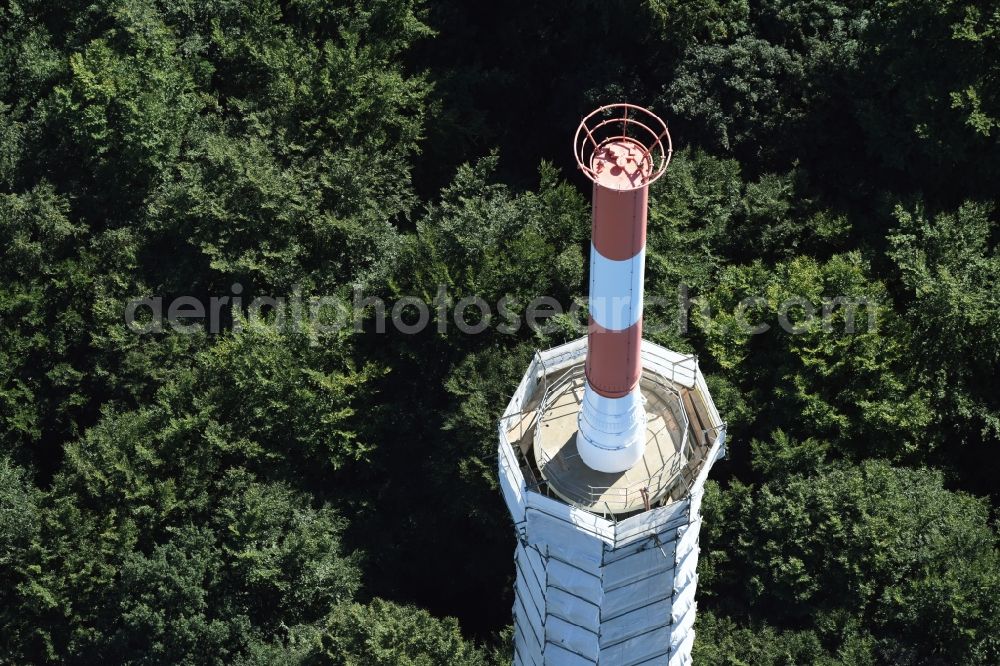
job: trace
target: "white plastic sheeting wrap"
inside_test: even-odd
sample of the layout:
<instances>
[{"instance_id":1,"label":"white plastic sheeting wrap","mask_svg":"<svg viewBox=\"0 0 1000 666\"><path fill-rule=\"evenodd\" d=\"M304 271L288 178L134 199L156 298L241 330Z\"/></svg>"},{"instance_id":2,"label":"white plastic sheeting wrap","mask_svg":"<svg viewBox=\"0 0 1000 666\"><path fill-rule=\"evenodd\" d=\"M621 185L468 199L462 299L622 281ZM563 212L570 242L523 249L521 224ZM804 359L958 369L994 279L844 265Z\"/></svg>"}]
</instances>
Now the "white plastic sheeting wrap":
<instances>
[{"instance_id":1,"label":"white plastic sheeting wrap","mask_svg":"<svg viewBox=\"0 0 1000 666\"><path fill-rule=\"evenodd\" d=\"M717 435L682 499L616 522L540 494L526 484L519 457L507 435L544 384L545 377L581 361L586 351L586 338L540 353L532 362L499 424L499 476L502 493L517 530L515 603L513 609L515 628L515 664L527 666L590 664L625 666L654 663L675 666L690 664L694 634L696 571L703 485L714 462L725 453L725 428L713 404L696 361L643 340L643 371L654 372L700 394Z\"/></svg>"}]
</instances>

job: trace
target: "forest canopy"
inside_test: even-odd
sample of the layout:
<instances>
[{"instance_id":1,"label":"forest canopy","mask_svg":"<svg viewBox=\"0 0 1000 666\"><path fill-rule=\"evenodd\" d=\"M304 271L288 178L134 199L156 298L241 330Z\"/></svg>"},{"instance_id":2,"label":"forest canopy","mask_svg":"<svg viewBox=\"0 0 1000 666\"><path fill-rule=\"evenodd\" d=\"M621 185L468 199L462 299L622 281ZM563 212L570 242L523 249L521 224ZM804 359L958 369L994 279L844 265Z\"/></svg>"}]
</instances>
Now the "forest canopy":
<instances>
[{"instance_id":1,"label":"forest canopy","mask_svg":"<svg viewBox=\"0 0 1000 666\"><path fill-rule=\"evenodd\" d=\"M0 16L0 664L488 664L509 662L514 535L495 481L495 423L533 353L582 334L590 226L587 182L573 167L570 140L580 117L603 103L643 104L668 120L676 152L667 173L651 190L646 280L648 337L697 356L728 426L729 460L716 466L705 496L695 664L1000 664L1000 469L1000 231L1000 3L963 0L758 0L483 3L440 1L10 0ZM216 326L163 326L138 332L125 321L131 301L151 298L218 303ZM259 298L301 298L307 311L320 295L363 306L347 327L238 307ZM542 296L563 307L543 325L462 331L479 323L468 297L524 314ZM446 315L414 334L379 325L380 310L408 298L437 301ZM830 317L797 318L794 332L778 324L787 300L801 299ZM769 330L748 333L747 318Z\"/></svg>"}]
</instances>

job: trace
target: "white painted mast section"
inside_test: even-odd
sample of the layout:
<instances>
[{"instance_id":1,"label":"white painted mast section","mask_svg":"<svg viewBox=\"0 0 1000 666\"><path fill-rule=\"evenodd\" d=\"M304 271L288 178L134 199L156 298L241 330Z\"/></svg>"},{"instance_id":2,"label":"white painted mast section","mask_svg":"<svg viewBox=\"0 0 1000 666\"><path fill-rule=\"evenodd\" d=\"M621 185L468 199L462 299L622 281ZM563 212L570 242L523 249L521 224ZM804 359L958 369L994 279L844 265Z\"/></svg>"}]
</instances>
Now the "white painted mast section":
<instances>
[{"instance_id":1,"label":"white painted mast section","mask_svg":"<svg viewBox=\"0 0 1000 666\"><path fill-rule=\"evenodd\" d=\"M577 449L584 462L591 468L601 472L614 473L628 470L642 458L645 452L646 416L639 386L635 387L629 394L621 398L609 398L599 395L588 385L585 389L583 404L578 419L578 430Z\"/></svg>"},{"instance_id":2,"label":"white painted mast section","mask_svg":"<svg viewBox=\"0 0 1000 666\"><path fill-rule=\"evenodd\" d=\"M645 257L645 247L630 259L616 260L605 258L591 243L590 280L590 312L596 323L608 330L624 330L632 326L642 318Z\"/></svg>"}]
</instances>

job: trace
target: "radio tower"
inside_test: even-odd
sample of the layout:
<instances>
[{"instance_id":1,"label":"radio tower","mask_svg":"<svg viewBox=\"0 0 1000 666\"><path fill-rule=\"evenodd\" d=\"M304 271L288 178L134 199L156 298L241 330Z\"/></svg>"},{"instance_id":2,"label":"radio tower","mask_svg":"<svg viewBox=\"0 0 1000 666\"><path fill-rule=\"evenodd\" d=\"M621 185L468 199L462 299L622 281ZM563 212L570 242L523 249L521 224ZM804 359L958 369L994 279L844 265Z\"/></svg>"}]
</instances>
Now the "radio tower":
<instances>
[{"instance_id":1,"label":"radio tower","mask_svg":"<svg viewBox=\"0 0 1000 666\"><path fill-rule=\"evenodd\" d=\"M689 665L694 633L696 570L702 488L713 463L724 454L725 426L714 405L695 357L679 354L642 339L643 283L649 186L665 173L673 150L665 122L643 108L625 103L600 107L581 121L573 143L578 166L593 183L593 217L590 274L590 315L588 337L536 354L499 423L499 477L503 495L516 529L515 665L595 664L621 666L644 664Z\"/></svg>"}]
</instances>

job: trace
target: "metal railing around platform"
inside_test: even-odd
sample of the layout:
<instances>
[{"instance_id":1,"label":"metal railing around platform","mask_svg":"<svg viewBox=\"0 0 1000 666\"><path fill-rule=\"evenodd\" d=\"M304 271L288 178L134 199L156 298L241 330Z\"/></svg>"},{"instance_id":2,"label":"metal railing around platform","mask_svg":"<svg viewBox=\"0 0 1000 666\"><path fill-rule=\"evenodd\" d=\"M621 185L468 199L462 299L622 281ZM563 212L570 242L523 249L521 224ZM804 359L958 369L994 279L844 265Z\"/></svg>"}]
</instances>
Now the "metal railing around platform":
<instances>
[{"instance_id":1,"label":"metal railing around platform","mask_svg":"<svg viewBox=\"0 0 1000 666\"><path fill-rule=\"evenodd\" d=\"M534 443L538 465L543 477L558 494L575 505L593 512L608 514L621 513L643 507L647 508L672 490L677 483L687 479L692 450L690 434L690 421L673 375L669 381L660 374L666 367L678 363L659 357L660 366L654 372L644 372L641 382L648 387L651 383L672 414L679 426L681 441L674 454L666 457L662 465L647 477L624 486L595 486L570 477L553 463L553 459L541 445L543 426L553 406L568 391L582 391L586 381L583 361L572 365L555 381L550 384L546 381L543 386L543 394L536 411ZM580 455L574 451L563 455L571 457ZM676 407L671 409L671 398Z\"/></svg>"}]
</instances>

